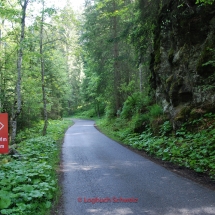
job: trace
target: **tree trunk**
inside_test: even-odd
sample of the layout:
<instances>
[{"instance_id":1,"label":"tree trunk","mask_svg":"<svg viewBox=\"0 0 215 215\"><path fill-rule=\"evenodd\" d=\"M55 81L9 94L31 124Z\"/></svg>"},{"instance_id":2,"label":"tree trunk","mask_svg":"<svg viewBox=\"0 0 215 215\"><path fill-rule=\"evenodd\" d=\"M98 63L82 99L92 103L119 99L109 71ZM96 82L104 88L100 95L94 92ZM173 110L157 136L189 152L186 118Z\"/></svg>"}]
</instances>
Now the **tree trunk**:
<instances>
[{"instance_id":1,"label":"tree trunk","mask_svg":"<svg viewBox=\"0 0 215 215\"><path fill-rule=\"evenodd\" d=\"M143 76L142 78L143 74L142 76L143 72L143 67L141 62L139 65L139 72L140 86L140 91L142 94L143 90Z\"/></svg>"},{"instance_id":2,"label":"tree trunk","mask_svg":"<svg viewBox=\"0 0 215 215\"><path fill-rule=\"evenodd\" d=\"M17 74L16 93L16 101L14 102L14 106L12 115L11 124L12 130L11 139L11 143L14 144L15 142L16 133L17 129L17 119L19 115L21 112L22 105L21 92L21 86L22 68L23 49L23 43L25 35L25 22L27 5L29 0L24 0L23 4L21 4L22 9L21 26L21 33L20 37L18 53L17 62Z\"/></svg>"},{"instance_id":3,"label":"tree trunk","mask_svg":"<svg viewBox=\"0 0 215 215\"><path fill-rule=\"evenodd\" d=\"M117 112L120 108L120 94L119 90L120 82L120 75L119 62L118 57L119 59L119 51L117 35L118 29L117 30L118 24L117 15L114 15L113 18L113 32L114 48L113 52L114 54L114 87L115 105L115 110L116 114ZM116 4L115 0L113 0L113 10L115 13L116 9L117 11Z\"/></svg>"},{"instance_id":4,"label":"tree trunk","mask_svg":"<svg viewBox=\"0 0 215 215\"><path fill-rule=\"evenodd\" d=\"M2 54L2 56L0 60L0 112L4 112L4 108L5 94L5 90L6 86L5 81L5 76L6 60L6 42L2 43L4 42L1 41L3 37L4 27L4 20L2 20L1 27L2 25L2 29L0 29L0 51Z\"/></svg>"},{"instance_id":5,"label":"tree trunk","mask_svg":"<svg viewBox=\"0 0 215 215\"><path fill-rule=\"evenodd\" d=\"M48 122L47 105L46 99L45 84L45 68L44 64L43 47L43 42L44 20L44 1L42 1L43 6L42 11L41 23L40 30L40 53L41 69L41 75L42 87L43 103L43 113L44 125L42 135L45 136L47 132Z\"/></svg>"},{"instance_id":6,"label":"tree trunk","mask_svg":"<svg viewBox=\"0 0 215 215\"><path fill-rule=\"evenodd\" d=\"M72 103L71 99L73 95L72 84L70 71L70 67L69 62L70 62L69 55L69 46L67 40L67 36L65 33L65 38L66 42L65 46L66 60L66 66L67 74L68 82L71 86L70 91L71 89L70 93L70 97L68 99L68 104L69 104L68 106L69 112L71 115L71 111Z\"/></svg>"},{"instance_id":7,"label":"tree trunk","mask_svg":"<svg viewBox=\"0 0 215 215\"><path fill-rule=\"evenodd\" d=\"M2 68L3 62L1 65L0 63L0 112L2 112L2 93L3 79ZM2 52L2 46L3 48L1 40L2 38L2 29L0 29L0 52ZM1 63L1 59L0 62Z\"/></svg>"}]
</instances>

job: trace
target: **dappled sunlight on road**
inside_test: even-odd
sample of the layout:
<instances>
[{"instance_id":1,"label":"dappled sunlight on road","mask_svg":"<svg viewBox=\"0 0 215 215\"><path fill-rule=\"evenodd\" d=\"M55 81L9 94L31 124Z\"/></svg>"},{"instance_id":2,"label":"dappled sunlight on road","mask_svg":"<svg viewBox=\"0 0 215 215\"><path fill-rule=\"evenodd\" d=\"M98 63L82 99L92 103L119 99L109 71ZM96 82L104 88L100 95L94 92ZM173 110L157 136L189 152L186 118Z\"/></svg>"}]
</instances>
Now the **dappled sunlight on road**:
<instances>
[{"instance_id":1,"label":"dappled sunlight on road","mask_svg":"<svg viewBox=\"0 0 215 215\"><path fill-rule=\"evenodd\" d=\"M87 171L94 170L100 168L102 168L98 165L81 165L77 163L66 163L68 164L64 165L64 169L62 170L63 172L76 171Z\"/></svg>"},{"instance_id":2,"label":"dappled sunlight on road","mask_svg":"<svg viewBox=\"0 0 215 215\"><path fill-rule=\"evenodd\" d=\"M74 133L72 134L66 134L64 135L69 136L80 135L84 133Z\"/></svg>"},{"instance_id":3,"label":"dappled sunlight on road","mask_svg":"<svg viewBox=\"0 0 215 215\"><path fill-rule=\"evenodd\" d=\"M97 132L95 132L89 131L91 132L85 131L81 131L83 132L71 133L73 134L69 133L67 133L66 132L65 137L68 136L82 135L85 134L92 134Z\"/></svg>"},{"instance_id":4,"label":"dappled sunlight on road","mask_svg":"<svg viewBox=\"0 0 215 215\"><path fill-rule=\"evenodd\" d=\"M102 166L93 164L89 164L85 165L79 163L71 162L73 163L68 163L64 164L64 169L62 170L63 172L76 171L88 171L98 169L106 169L104 168L119 170L123 167L130 167L138 165L138 164L129 161L125 161L122 163L115 161L114 161L110 163L106 163L106 165L103 164ZM142 166L146 165L147 166L148 162L150 165L150 162L149 162L145 161L147 162L141 163Z\"/></svg>"},{"instance_id":5,"label":"dappled sunlight on road","mask_svg":"<svg viewBox=\"0 0 215 215\"><path fill-rule=\"evenodd\" d=\"M79 125L75 127L94 127L94 123L93 125Z\"/></svg>"},{"instance_id":6,"label":"dappled sunlight on road","mask_svg":"<svg viewBox=\"0 0 215 215\"><path fill-rule=\"evenodd\" d=\"M165 212L161 215L214 215L215 213L215 207L203 207L201 208L196 208L192 209L184 208L179 209L177 208L167 208L168 213L167 211L165 214ZM158 208L155 210L147 210L143 211L143 214L150 215L157 215L159 210Z\"/></svg>"},{"instance_id":7,"label":"dappled sunlight on road","mask_svg":"<svg viewBox=\"0 0 215 215\"><path fill-rule=\"evenodd\" d=\"M101 214L106 215L130 215L134 214L130 208L128 207L123 207L121 208L113 209L113 211L101 209L102 208L96 209L89 209L85 210L88 211L86 212L90 214L91 213L93 215Z\"/></svg>"},{"instance_id":8,"label":"dappled sunlight on road","mask_svg":"<svg viewBox=\"0 0 215 215\"><path fill-rule=\"evenodd\" d=\"M215 207L202 207L200 208L190 209L184 208L180 209L176 208L167 208L168 213L167 211L166 214L164 211L163 215L214 215L215 213ZM113 208L113 210L106 210L99 207L100 206L99 204L98 208L89 209L85 209L88 214L97 215L95 214L112 215L128 215L135 214L132 210L131 208L127 207ZM157 207L155 210L148 210L146 209L141 212L141 214L146 215L157 215L159 210ZM111 209L111 204L110 207Z\"/></svg>"},{"instance_id":9,"label":"dappled sunlight on road","mask_svg":"<svg viewBox=\"0 0 215 215\"><path fill-rule=\"evenodd\" d=\"M172 211L163 215L214 215L215 213L215 207L200 207L202 208L198 208L188 209L187 208L177 209L174 208L171 210Z\"/></svg>"}]
</instances>

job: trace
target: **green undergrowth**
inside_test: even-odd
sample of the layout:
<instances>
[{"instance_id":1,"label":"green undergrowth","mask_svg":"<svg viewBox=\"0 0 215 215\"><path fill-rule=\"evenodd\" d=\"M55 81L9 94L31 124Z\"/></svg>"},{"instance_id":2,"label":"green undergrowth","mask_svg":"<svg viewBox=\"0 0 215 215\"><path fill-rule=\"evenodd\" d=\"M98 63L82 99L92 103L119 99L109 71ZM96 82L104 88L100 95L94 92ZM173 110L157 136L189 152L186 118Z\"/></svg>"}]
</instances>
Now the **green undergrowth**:
<instances>
[{"instance_id":1,"label":"green undergrowth","mask_svg":"<svg viewBox=\"0 0 215 215\"><path fill-rule=\"evenodd\" d=\"M211 179L215 180L215 114L206 114L201 118L184 123L180 129L173 133L172 130L172 126L168 120L162 123L159 128L159 133L155 135L152 126L146 126L144 131L140 133L134 133L134 129L132 127L132 121L126 120L119 118L113 120L102 119L97 121L97 125L99 129L112 138L136 149L145 151L150 155L154 156L161 159L165 161L169 161L175 164L189 168L196 171L196 172L208 174L211 178Z\"/></svg>"},{"instance_id":2,"label":"green undergrowth","mask_svg":"<svg viewBox=\"0 0 215 215\"><path fill-rule=\"evenodd\" d=\"M59 194L59 189L56 171L60 160L60 148L65 131L72 123L71 120L54 120L49 122L48 128L46 136L41 136L43 126L42 122L33 128L27 129L19 133L16 141L18 142L17 153L13 155L0 155L0 214L21 215L48 215L53 203Z\"/></svg>"}]
</instances>

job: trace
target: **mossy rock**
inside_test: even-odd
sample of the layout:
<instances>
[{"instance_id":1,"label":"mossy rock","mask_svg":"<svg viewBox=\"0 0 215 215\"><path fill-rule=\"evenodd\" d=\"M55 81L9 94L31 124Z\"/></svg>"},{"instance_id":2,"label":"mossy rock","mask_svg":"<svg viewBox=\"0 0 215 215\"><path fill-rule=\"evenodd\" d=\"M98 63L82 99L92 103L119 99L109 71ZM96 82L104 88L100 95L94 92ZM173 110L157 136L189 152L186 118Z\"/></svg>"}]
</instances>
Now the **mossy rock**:
<instances>
[{"instance_id":1,"label":"mossy rock","mask_svg":"<svg viewBox=\"0 0 215 215\"><path fill-rule=\"evenodd\" d=\"M201 108L207 112L205 113L213 113L214 115L215 111L215 105L212 103L205 103L204 106L203 104Z\"/></svg>"},{"instance_id":2,"label":"mossy rock","mask_svg":"<svg viewBox=\"0 0 215 215\"><path fill-rule=\"evenodd\" d=\"M174 55L174 50L172 49L170 49L168 55L168 60L170 63L171 65L173 63Z\"/></svg>"},{"instance_id":3,"label":"mossy rock","mask_svg":"<svg viewBox=\"0 0 215 215\"><path fill-rule=\"evenodd\" d=\"M211 54L206 53L208 54L206 55L199 60L197 67L197 73L201 76L206 78L207 77L211 76L215 71L215 69L213 63L209 63L213 61L209 60L213 58L213 55Z\"/></svg>"},{"instance_id":4,"label":"mossy rock","mask_svg":"<svg viewBox=\"0 0 215 215\"><path fill-rule=\"evenodd\" d=\"M190 115L190 113L192 109L192 107L190 106L185 106L181 108L181 109L176 115L174 119L174 121L179 121L184 122L188 120Z\"/></svg>"},{"instance_id":5,"label":"mossy rock","mask_svg":"<svg viewBox=\"0 0 215 215\"><path fill-rule=\"evenodd\" d=\"M203 48L199 58L198 61L196 70L199 75L206 78L207 77L211 76L215 71L215 63L214 59L215 57L215 53L214 49L215 41L214 36L211 36L207 41L205 44L204 48Z\"/></svg>"},{"instance_id":6,"label":"mossy rock","mask_svg":"<svg viewBox=\"0 0 215 215\"><path fill-rule=\"evenodd\" d=\"M160 130L160 126L163 125L163 124L166 120L167 119L162 116L161 116L159 117L158 117L152 120L150 124L150 128L151 127L154 134L155 135L159 135Z\"/></svg>"},{"instance_id":7,"label":"mossy rock","mask_svg":"<svg viewBox=\"0 0 215 215\"><path fill-rule=\"evenodd\" d=\"M175 107L176 106L180 103L178 95L179 94L179 90L183 84L183 80L182 78L178 78L178 80L172 82L171 87L170 85L169 96L172 101L172 103Z\"/></svg>"},{"instance_id":8,"label":"mossy rock","mask_svg":"<svg viewBox=\"0 0 215 215\"><path fill-rule=\"evenodd\" d=\"M161 54L160 49L157 49L155 52L155 64L157 64L161 63Z\"/></svg>"},{"instance_id":9,"label":"mossy rock","mask_svg":"<svg viewBox=\"0 0 215 215\"><path fill-rule=\"evenodd\" d=\"M161 63L161 53L160 46L161 36L160 34L156 40L155 39L154 52L154 63L157 64Z\"/></svg>"},{"instance_id":10,"label":"mossy rock","mask_svg":"<svg viewBox=\"0 0 215 215\"><path fill-rule=\"evenodd\" d=\"M172 82L173 80L173 75L169 76L166 80L167 85L168 84Z\"/></svg>"},{"instance_id":11,"label":"mossy rock","mask_svg":"<svg viewBox=\"0 0 215 215\"><path fill-rule=\"evenodd\" d=\"M165 87L166 92L169 92L170 92L171 84L173 80L173 75L172 75L168 77L163 83ZM169 97L168 95L168 99L169 101ZM169 93L167 93L167 94L168 94Z\"/></svg>"},{"instance_id":12,"label":"mossy rock","mask_svg":"<svg viewBox=\"0 0 215 215\"><path fill-rule=\"evenodd\" d=\"M190 119L188 120L193 120L199 118L203 117L201 116L207 112L201 108L196 108L198 107L194 108L193 108L190 113Z\"/></svg>"},{"instance_id":13,"label":"mossy rock","mask_svg":"<svg viewBox=\"0 0 215 215\"><path fill-rule=\"evenodd\" d=\"M172 81L171 87L170 88L170 92L172 92L176 90L177 92L179 89L183 84L183 78L181 77L179 77L178 80Z\"/></svg>"}]
</instances>

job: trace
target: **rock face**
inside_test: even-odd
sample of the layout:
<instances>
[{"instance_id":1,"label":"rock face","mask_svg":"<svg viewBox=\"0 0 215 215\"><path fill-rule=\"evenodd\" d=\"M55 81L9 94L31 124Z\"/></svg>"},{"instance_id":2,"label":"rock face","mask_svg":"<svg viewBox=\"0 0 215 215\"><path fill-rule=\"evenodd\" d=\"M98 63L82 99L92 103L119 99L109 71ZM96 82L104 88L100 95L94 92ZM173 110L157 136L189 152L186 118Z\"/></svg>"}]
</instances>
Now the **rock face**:
<instances>
[{"instance_id":1,"label":"rock face","mask_svg":"<svg viewBox=\"0 0 215 215\"><path fill-rule=\"evenodd\" d=\"M158 18L158 22L155 31L154 50L151 61L151 73L152 71L151 84L155 91L156 99L159 103L163 105L164 112L168 114L176 126L178 122L187 120L191 113L203 113L206 111L215 111L215 4L206 6L195 4L195 0L179 1L171 0L163 6Z\"/></svg>"}]
</instances>

